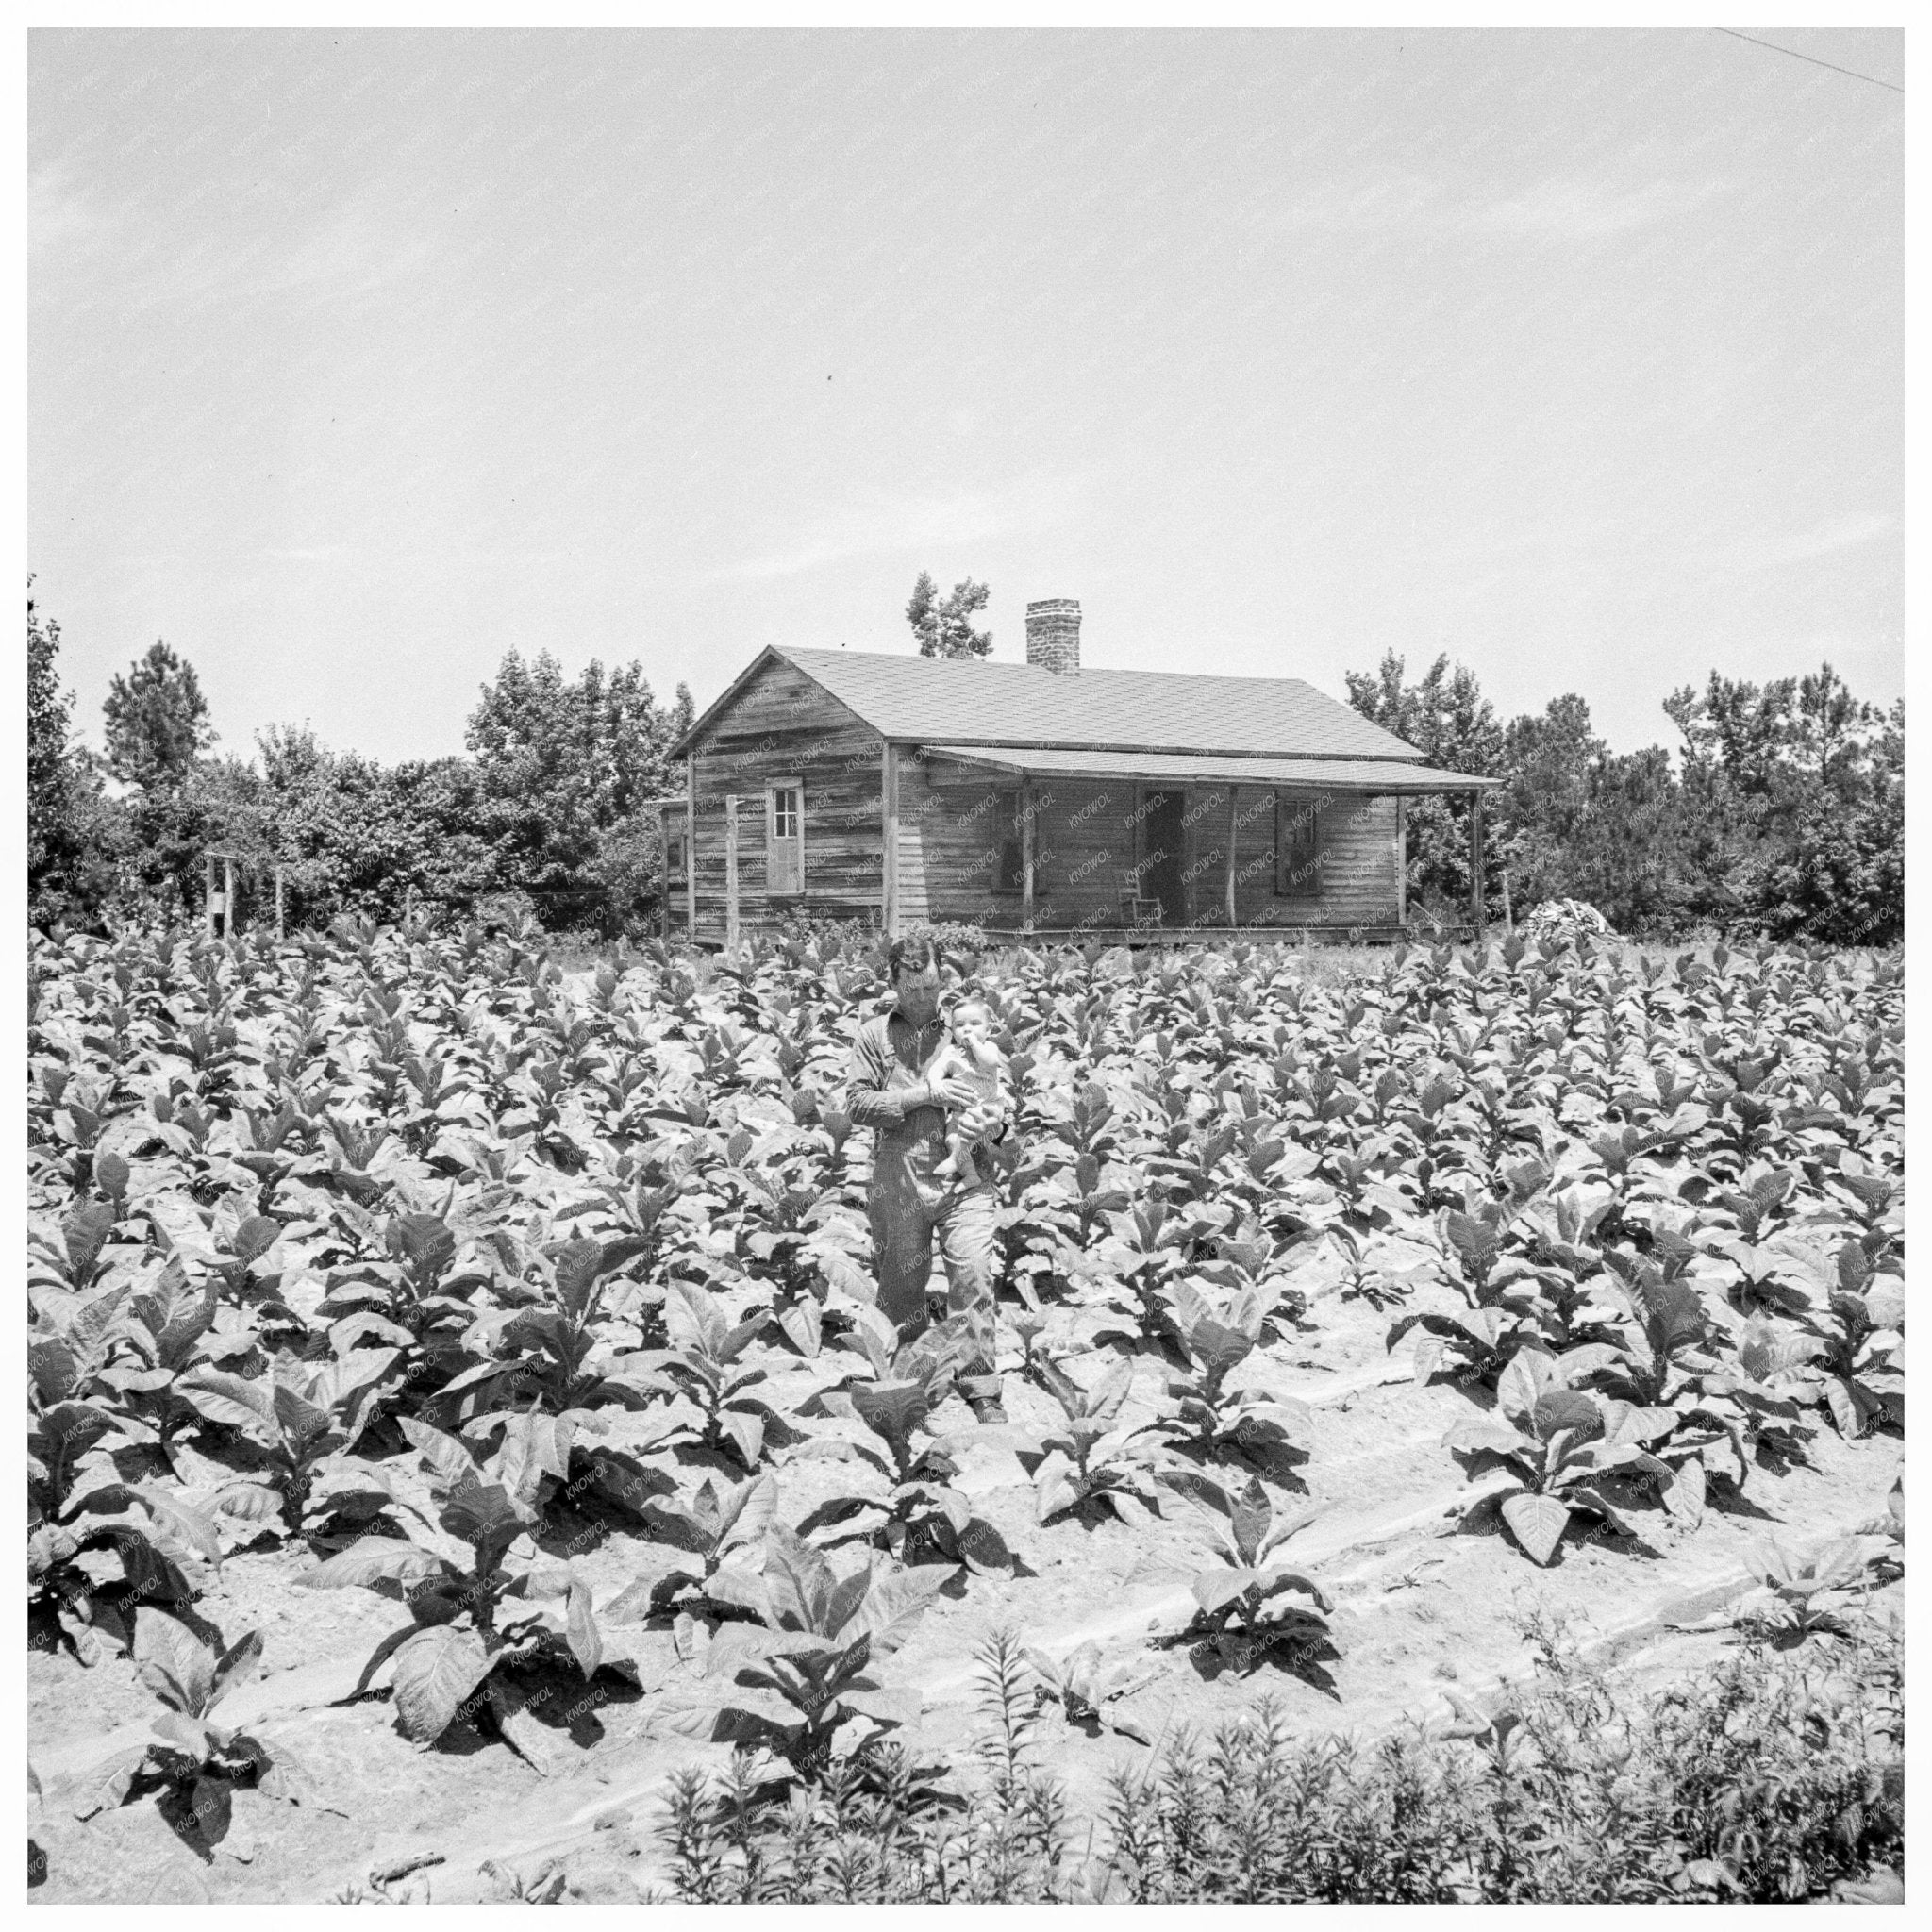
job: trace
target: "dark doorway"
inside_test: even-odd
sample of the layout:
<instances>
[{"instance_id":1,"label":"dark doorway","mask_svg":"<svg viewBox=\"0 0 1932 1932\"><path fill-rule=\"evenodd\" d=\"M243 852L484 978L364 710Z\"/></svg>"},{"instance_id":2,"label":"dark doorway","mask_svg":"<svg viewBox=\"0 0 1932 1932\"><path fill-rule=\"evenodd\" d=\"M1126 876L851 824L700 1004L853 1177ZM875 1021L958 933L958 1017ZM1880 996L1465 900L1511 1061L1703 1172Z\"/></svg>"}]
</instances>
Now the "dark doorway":
<instances>
[{"instance_id":1,"label":"dark doorway","mask_svg":"<svg viewBox=\"0 0 1932 1932\"><path fill-rule=\"evenodd\" d=\"M1164 924L1181 925L1187 923L1182 870L1185 835L1183 820L1185 798L1183 791L1150 789L1142 792L1138 810L1140 817L1137 862L1142 894L1159 900Z\"/></svg>"}]
</instances>

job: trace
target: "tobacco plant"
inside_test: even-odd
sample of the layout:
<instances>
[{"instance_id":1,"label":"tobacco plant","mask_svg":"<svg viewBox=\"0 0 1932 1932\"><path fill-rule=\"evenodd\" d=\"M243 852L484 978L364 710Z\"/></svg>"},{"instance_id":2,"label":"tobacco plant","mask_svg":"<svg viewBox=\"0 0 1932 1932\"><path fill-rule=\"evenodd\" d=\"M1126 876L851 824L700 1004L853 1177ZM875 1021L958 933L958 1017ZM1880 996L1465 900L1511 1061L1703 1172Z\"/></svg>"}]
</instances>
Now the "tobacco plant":
<instances>
[{"instance_id":1,"label":"tobacco plant","mask_svg":"<svg viewBox=\"0 0 1932 1932\"><path fill-rule=\"evenodd\" d=\"M283 1368L253 1379L208 1368L184 1382L185 1397L205 1418L240 1428L258 1451L260 1467L223 1482L215 1491L213 1505L225 1514L261 1524L277 1517L288 1537L309 1535L339 1511L367 1519L390 1499L375 1466L350 1454L372 1420L375 1401L400 1351L392 1349L354 1350L343 1359L305 1369Z\"/></svg>"},{"instance_id":2,"label":"tobacco plant","mask_svg":"<svg viewBox=\"0 0 1932 1932\"><path fill-rule=\"evenodd\" d=\"M1197 1472L1166 1471L1159 1480L1198 1506L1208 1518L1223 1566L1195 1574L1190 1585L1198 1608L1183 1637L1205 1639L1224 1664L1245 1672L1277 1646L1295 1654L1336 1647L1328 1618L1334 1607L1323 1589L1306 1573L1274 1560L1275 1553L1314 1519L1315 1511L1282 1518L1257 1477L1251 1475L1243 1489L1234 1492Z\"/></svg>"},{"instance_id":3,"label":"tobacco plant","mask_svg":"<svg viewBox=\"0 0 1932 1932\"><path fill-rule=\"evenodd\" d=\"M747 1586L728 1559L742 1549L760 1548L774 1520L778 1494L775 1479L768 1474L722 1489L708 1475L689 1501L650 1500L639 1511L656 1536L700 1561L697 1573L680 1567L652 1581L640 1596L635 1590L623 1593L609 1607L615 1620L641 1602L651 1613L670 1609L730 1615L740 1605Z\"/></svg>"},{"instance_id":4,"label":"tobacco plant","mask_svg":"<svg viewBox=\"0 0 1932 1932\"><path fill-rule=\"evenodd\" d=\"M1629 1404L1601 1400L1573 1387L1574 1380L1601 1367L1602 1352L1594 1347L1562 1358L1526 1348L1518 1352L1499 1380L1495 1413L1456 1424L1445 1435L1442 1443L1469 1461L1473 1475L1491 1463L1499 1464L1509 1479L1469 1506L1494 1501L1511 1536L1536 1563L1548 1566L1574 1517L1589 1517L1623 1536L1635 1535L1621 1508L1605 1491L1606 1482L1621 1474L1645 1478L1661 1491L1675 1480L1675 1471L1644 1446L1668 1430L1674 1418Z\"/></svg>"},{"instance_id":5,"label":"tobacco plant","mask_svg":"<svg viewBox=\"0 0 1932 1932\"><path fill-rule=\"evenodd\" d=\"M1149 1424L1177 1445L1209 1457L1224 1452L1265 1457L1312 1438L1313 1417L1304 1402L1254 1388L1233 1390L1227 1386L1229 1374L1254 1355L1269 1309L1258 1290L1250 1289L1221 1307L1185 1279L1174 1282L1165 1292L1173 1325L1185 1350L1192 1372L1168 1379L1165 1391L1177 1407Z\"/></svg>"},{"instance_id":6,"label":"tobacco plant","mask_svg":"<svg viewBox=\"0 0 1932 1932\"><path fill-rule=\"evenodd\" d=\"M786 1440L791 1431L766 1400L747 1392L768 1378L767 1369L743 1360L749 1345L768 1325L770 1316L761 1310L734 1324L716 1297L693 1283L678 1282L666 1300L665 1320L672 1345L642 1357L652 1366L639 1379L641 1386L656 1388L674 1396L671 1413L658 1423L658 1442L683 1440L710 1450L730 1453L747 1472L758 1469L768 1440Z\"/></svg>"},{"instance_id":7,"label":"tobacco plant","mask_svg":"<svg viewBox=\"0 0 1932 1932\"><path fill-rule=\"evenodd\" d=\"M716 1740L773 1750L807 1783L824 1779L844 1728L858 1720L874 1735L915 1720L922 1701L916 1687L892 1684L874 1665L902 1647L940 1590L958 1573L950 1566L928 1566L887 1575L869 1566L840 1578L822 1553L780 1527L769 1532L760 1585L762 1622L725 1624L706 1651L707 1676L729 1678L711 1735Z\"/></svg>"},{"instance_id":8,"label":"tobacco plant","mask_svg":"<svg viewBox=\"0 0 1932 1932\"><path fill-rule=\"evenodd\" d=\"M1159 1514L1158 1493L1147 1459L1135 1454L1130 1445L1142 1429L1115 1426L1115 1420L1131 1389L1131 1364L1121 1360L1089 1391L1048 1363L1038 1363L1038 1377L1062 1408L1066 1424L1041 1437L1044 1457L1034 1474L1037 1520L1042 1524L1064 1513L1099 1504L1131 1527L1146 1523L1149 1512Z\"/></svg>"},{"instance_id":9,"label":"tobacco plant","mask_svg":"<svg viewBox=\"0 0 1932 1932\"><path fill-rule=\"evenodd\" d=\"M225 1697L247 1682L259 1665L263 1645L259 1631L252 1631L231 1645L206 1641L177 1619L150 1608L136 1611L132 1651L138 1675L166 1708L153 1720L148 1740L113 1757L105 1773L96 1774L75 1810L83 1818L127 1800L137 1785L163 1793L163 1807L195 1840L208 1847L219 1843L228 1834L235 1790L247 1784L276 1799L295 1795L288 1774L260 1740L245 1730L215 1723L211 1713Z\"/></svg>"},{"instance_id":10,"label":"tobacco plant","mask_svg":"<svg viewBox=\"0 0 1932 1932\"><path fill-rule=\"evenodd\" d=\"M412 1622L381 1640L365 1662L357 1690L364 1690L387 1661L400 1729L415 1742L431 1744L464 1712L487 1707L518 1751L541 1762L541 1730L507 1673L548 1654L566 1654L589 1680L604 1653L589 1585L568 1565L538 1558L530 1535L542 1520L543 1477L560 1477L568 1462L531 1432L511 1435L491 1467L466 1443L408 1418L402 1427L427 1472L426 1509L402 1491L395 1500L413 1520L406 1539L365 1537L297 1579L308 1589L368 1588L388 1595L399 1590ZM562 1599L561 1616L527 1606L547 1599Z\"/></svg>"},{"instance_id":11,"label":"tobacco plant","mask_svg":"<svg viewBox=\"0 0 1932 1932\"><path fill-rule=\"evenodd\" d=\"M826 1412L848 1415L863 1424L885 1453L864 1441L823 1437L807 1445L807 1454L838 1459L883 1477L885 1488L838 1495L818 1506L799 1525L800 1533L824 1543L864 1537L907 1561L931 1552L978 1572L1010 1566L1010 1556L995 1529L975 1515L966 1495L951 1483L959 1471L952 1455L934 1440L915 1443L915 1436L926 1433L931 1405L927 1388L918 1379L856 1381L821 1398Z\"/></svg>"}]
</instances>

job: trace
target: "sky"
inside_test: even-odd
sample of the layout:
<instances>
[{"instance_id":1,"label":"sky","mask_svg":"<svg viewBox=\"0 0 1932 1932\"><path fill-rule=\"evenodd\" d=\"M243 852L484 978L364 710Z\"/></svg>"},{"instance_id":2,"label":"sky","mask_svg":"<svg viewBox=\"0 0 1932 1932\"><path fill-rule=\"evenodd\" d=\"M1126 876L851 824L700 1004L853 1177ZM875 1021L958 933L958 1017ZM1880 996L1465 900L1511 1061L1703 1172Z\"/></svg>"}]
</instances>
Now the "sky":
<instances>
[{"instance_id":1,"label":"sky","mask_svg":"<svg viewBox=\"0 0 1932 1932\"><path fill-rule=\"evenodd\" d=\"M767 643L911 651L904 609L917 574L987 581L996 658L1022 658L1028 599L1079 598L1088 665L1303 677L1336 695L1391 649L1418 675L1439 652L1470 665L1505 718L1577 691L1616 749L1676 741L1661 700L1713 670L1759 681L1833 664L1864 697L1902 692L1902 94L1898 32L1776 30L1765 37L1872 77L1860 80L1714 31L448 33L40 31L29 40L29 563L91 741L111 676L161 636L196 666L225 749L246 755L268 724L308 722L327 744L392 759L460 751L466 716L508 651L641 665L662 698L685 680L702 707Z\"/></svg>"}]
</instances>

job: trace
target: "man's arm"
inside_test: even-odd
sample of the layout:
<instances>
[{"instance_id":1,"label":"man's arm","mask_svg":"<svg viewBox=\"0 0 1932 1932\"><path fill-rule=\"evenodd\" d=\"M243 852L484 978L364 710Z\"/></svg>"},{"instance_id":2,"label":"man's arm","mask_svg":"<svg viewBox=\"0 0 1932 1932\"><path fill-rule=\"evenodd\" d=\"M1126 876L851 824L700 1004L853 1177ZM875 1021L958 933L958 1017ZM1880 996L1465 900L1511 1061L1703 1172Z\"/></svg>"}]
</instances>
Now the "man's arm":
<instances>
[{"instance_id":1,"label":"man's arm","mask_svg":"<svg viewBox=\"0 0 1932 1932\"><path fill-rule=\"evenodd\" d=\"M848 1078L848 1114L856 1125L874 1128L902 1125L908 1114L933 1104L930 1092L924 1082L894 1088L889 1085L895 1064L881 1037L867 1028L860 1031L852 1052Z\"/></svg>"}]
</instances>

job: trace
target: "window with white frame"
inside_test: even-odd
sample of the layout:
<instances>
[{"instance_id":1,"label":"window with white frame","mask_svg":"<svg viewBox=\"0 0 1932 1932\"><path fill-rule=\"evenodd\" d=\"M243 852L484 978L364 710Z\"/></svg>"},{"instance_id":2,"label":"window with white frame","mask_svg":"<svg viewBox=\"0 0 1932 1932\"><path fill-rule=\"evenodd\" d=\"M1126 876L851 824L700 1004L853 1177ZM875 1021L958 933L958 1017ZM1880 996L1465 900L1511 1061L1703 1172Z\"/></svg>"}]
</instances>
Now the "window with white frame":
<instances>
[{"instance_id":1,"label":"window with white frame","mask_svg":"<svg viewBox=\"0 0 1932 1932\"><path fill-rule=\"evenodd\" d=\"M804 892L805 872L803 842L803 787L798 779L774 780L767 792L767 892L772 895L798 895Z\"/></svg>"}]
</instances>

